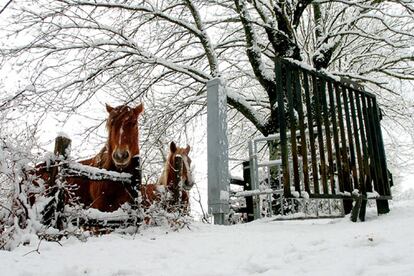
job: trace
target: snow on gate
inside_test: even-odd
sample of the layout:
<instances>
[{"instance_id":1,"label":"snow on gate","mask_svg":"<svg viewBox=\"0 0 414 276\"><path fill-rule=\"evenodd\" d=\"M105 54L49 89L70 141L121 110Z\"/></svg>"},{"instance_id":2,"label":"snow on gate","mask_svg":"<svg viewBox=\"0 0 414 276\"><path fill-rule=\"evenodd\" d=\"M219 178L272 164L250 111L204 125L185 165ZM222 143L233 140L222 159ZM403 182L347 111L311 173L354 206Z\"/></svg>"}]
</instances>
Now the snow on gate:
<instances>
[{"instance_id":1,"label":"snow on gate","mask_svg":"<svg viewBox=\"0 0 414 276\"><path fill-rule=\"evenodd\" d=\"M237 196L253 196L253 214L255 219L261 217L263 205L259 195L267 195L270 210L275 209L275 201L279 201L279 212L283 214L285 205L297 212L303 204L296 203L286 204L287 200L309 202L314 200L329 202L328 209L332 208L332 202L345 214L352 212L351 220L356 221L358 217L363 221L368 200L375 199L377 206L378 215L389 212L388 200L392 199L391 193L392 175L388 172L380 124L381 113L374 95L365 91L362 86L344 78L340 79L283 59L278 59L275 67L278 114L280 124L279 133L265 137L258 137L249 142L249 178L243 181L250 183L251 191ZM230 178L228 174L228 145L226 133L226 93L221 79L213 79L207 84L208 106L208 194L209 212L213 214L216 223L225 224L224 218L229 212L229 190ZM269 144L277 145L277 150L271 154L271 160L258 161L258 143L264 144L264 150L269 155ZM262 166L267 173L267 185L260 184L259 170ZM339 202L344 204L340 206L334 202Z\"/></svg>"}]
</instances>

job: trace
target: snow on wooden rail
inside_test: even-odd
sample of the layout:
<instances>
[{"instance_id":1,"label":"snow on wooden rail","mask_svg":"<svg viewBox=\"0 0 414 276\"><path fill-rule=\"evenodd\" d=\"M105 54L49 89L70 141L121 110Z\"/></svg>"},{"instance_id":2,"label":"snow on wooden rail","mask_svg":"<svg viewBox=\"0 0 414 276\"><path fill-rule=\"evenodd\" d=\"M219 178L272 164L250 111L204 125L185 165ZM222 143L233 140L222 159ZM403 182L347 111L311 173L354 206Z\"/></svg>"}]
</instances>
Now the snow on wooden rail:
<instances>
[{"instance_id":1,"label":"snow on wooden rail","mask_svg":"<svg viewBox=\"0 0 414 276\"><path fill-rule=\"evenodd\" d=\"M237 192L233 195L236 197L243 197L254 196L268 194L272 194L277 192L270 188L266 188L268 189L259 189L247 191L243 191Z\"/></svg>"},{"instance_id":2,"label":"snow on wooden rail","mask_svg":"<svg viewBox=\"0 0 414 276\"><path fill-rule=\"evenodd\" d=\"M110 171L107 170L89 166L74 162L67 162L63 174L67 176L81 176L86 177L92 180L106 180L119 181L128 183L132 183L131 182L132 175L129 173Z\"/></svg>"},{"instance_id":3,"label":"snow on wooden rail","mask_svg":"<svg viewBox=\"0 0 414 276\"><path fill-rule=\"evenodd\" d=\"M49 161L51 170L48 182L50 188L46 195L51 199L42 212L42 224L51 226L58 229L62 230L64 226L64 222L69 218L65 218L65 193L62 187L55 184L58 177L84 177L93 180L108 180L125 184L132 186L131 195L135 198L139 197L137 189L141 183L140 157L135 155L131 161L135 168L133 172L129 173L110 171L85 165L72 161L68 160L71 141L68 137L58 136L55 141L55 146L54 155ZM106 225L111 219L102 215L90 214L96 216L91 218L85 215L81 218L75 218L79 223L81 219L82 225L97 226ZM117 225L124 224L126 216L118 214L109 214L114 217L113 225ZM126 219L135 225L138 220L134 218Z\"/></svg>"}]
</instances>

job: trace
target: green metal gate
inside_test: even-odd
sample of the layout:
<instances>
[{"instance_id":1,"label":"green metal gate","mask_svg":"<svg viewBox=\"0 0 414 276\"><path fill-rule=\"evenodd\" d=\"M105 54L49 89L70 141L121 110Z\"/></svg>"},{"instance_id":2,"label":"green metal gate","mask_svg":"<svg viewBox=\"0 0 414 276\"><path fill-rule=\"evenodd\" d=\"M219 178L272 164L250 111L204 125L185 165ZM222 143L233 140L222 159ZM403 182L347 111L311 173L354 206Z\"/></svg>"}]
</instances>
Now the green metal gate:
<instances>
[{"instance_id":1,"label":"green metal gate","mask_svg":"<svg viewBox=\"0 0 414 276\"><path fill-rule=\"evenodd\" d=\"M352 200L358 199L356 206L361 208L360 219L364 218L366 201L370 199L376 199L378 214L387 213L389 209L387 200L391 199L391 193L390 186L392 179L387 167L383 141L380 124L381 114L375 96L365 91L362 86L347 80L334 77L303 67L298 63L278 58L275 70L277 86L278 103L277 107L280 125L280 132L275 136L280 142L279 146L284 198L291 198L298 195L313 198L333 198L344 199L345 213L350 213L352 206ZM253 186L257 186L257 176L253 171L252 178ZM270 164L277 162L270 160ZM255 163L250 165L254 169Z\"/></svg>"}]
</instances>

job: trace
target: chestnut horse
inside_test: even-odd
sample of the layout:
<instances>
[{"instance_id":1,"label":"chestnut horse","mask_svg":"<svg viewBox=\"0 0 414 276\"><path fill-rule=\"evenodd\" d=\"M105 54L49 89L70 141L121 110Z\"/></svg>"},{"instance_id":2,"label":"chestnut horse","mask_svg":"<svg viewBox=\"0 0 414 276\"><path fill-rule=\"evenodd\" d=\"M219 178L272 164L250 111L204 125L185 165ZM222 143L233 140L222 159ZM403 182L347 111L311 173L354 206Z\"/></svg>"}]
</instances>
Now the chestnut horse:
<instances>
[{"instance_id":1,"label":"chestnut horse","mask_svg":"<svg viewBox=\"0 0 414 276\"><path fill-rule=\"evenodd\" d=\"M170 151L166 160L163 171L159 179L157 184L149 184L141 186L142 202L143 209L150 207L155 202L160 202L162 198L166 196L166 201L164 207L169 212L178 210L184 213L189 213L189 197L188 192L194 184L191 169L191 160L189 156L190 146L183 148L177 147L175 143L171 141L170 146ZM179 162L178 171L176 171L176 157L182 157L178 160Z\"/></svg>"},{"instance_id":2,"label":"chestnut horse","mask_svg":"<svg viewBox=\"0 0 414 276\"><path fill-rule=\"evenodd\" d=\"M106 109L109 114L106 125L108 132L108 139L105 145L102 149L95 157L85 160L79 162L82 164L113 171L131 173L134 169L135 164L131 163L132 158L140 153L138 137L139 133L138 128L138 116L143 110L143 105L140 104L135 107L131 108L125 105L114 107L106 105ZM127 202L133 202L133 197L131 194L131 187L125 187L122 183L109 180L91 180L83 177L69 176L64 178L71 188L71 192L65 195L65 202L69 201L69 197L75 198L77 202L83 204L86 208L91 207L108 212L116 210L123 204ZM32 181L35 186L39 186L41 182L45 183L47 189L49 180L51 177L51 171L45 162L37 165L34 172L28 172L37 176L37 180ZM33 206L35 199L35 194L29 196L30 202Z\"/></svg>"},{"instance_id":3,"label":"chestnut horse","mask_svg":"<svg viewBox=\"0 0 414 276\"><path fill-rule=\"evenodd\" d=\"M133 157L140 154L139 143L138 116L143 110L142 103L133 108L123 105L114 108L106 104L106 109L109 114L106 125L108 132L108 139L105 145L99 153L94 157L80 162L82 164L112 171L131 173L135 170L131 161ZM126 187L119 182L100 180L101 181L87 180L73 180L69 178L67 182L75 182L79 187L75 191L75 195L78 196L80 202L93 208L103 211L109 212L114 211L119 208L122 204L133 201L133 197Z\"/></svg>"}]
</instances>

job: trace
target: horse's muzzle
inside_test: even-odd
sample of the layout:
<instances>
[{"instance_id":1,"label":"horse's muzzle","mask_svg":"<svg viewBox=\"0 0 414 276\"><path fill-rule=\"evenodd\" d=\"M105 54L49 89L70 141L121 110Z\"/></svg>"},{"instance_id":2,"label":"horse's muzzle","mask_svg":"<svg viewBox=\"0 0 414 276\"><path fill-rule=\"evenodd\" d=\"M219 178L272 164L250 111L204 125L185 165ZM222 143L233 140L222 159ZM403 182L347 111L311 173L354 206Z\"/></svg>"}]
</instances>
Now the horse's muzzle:
<instances>
[{"instance_id":1,"label":"horse's muzzle","mask_svg":"<svg viewBox=\"0 0 414 276\"><path fill-rule=\"evenodd\" d=\"M188 191L194 186L195 182L191 181L191 182L187 180L185 180L182 186L184 189Z\"/></svg>"},{"instance_id":2,"label":"horse's muzzle","mask_svg":"<svg viewBox=\"0 0 414 276\"><path fill-rule=\"evenodd\" d=\"M131 155L130 155L129 151L125 150L116 150L112 155L113 160L116 166L119 167L126 167L129 163L131 159Z\"/></svg>"}]
</instances>

